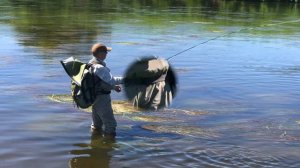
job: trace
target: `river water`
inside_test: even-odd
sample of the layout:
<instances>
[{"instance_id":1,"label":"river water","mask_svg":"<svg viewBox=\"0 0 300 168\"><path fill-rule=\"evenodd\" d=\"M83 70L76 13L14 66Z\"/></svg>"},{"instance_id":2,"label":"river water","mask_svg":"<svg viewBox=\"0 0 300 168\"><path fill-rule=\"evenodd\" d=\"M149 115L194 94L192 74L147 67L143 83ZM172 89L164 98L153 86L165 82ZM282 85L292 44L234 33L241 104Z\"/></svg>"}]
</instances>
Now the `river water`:
<instances>
[{"instance_id":1,"label":"river water","mask_svg":"<svg viewBox=\"0 0 300 168\"><path fill-rule=\"evenodd\" d=\"M148 167L300 167L300 56L299 3L276 2L220 1L190 0L186 1L116 0L112 1L72 0L59 1L33 0L22 1L18 0L1 0L0 5L0 122L0 167L6 168L29 167ZM91 115L74 108L73 104L53 102L46 98L48 94L69 94L70 81L58 61L73 56L83 61L91 59L90 46L96 42L103 42L113 48L106 61L114 75L122 75L128 66L138 57L152 55L167 58L189 47L232 31L236 32L201 45L171 59L170 63L177 73L179 91L171 107L167 112L149 112L145 113L116 115L118 123L117 137L115 142L109 142L90 132ZM145 121L134 119L134 115L165 118L164 121L153 120ZM112 93L114 100L126 100L124 93Z\"/></svg>"}]
</instances>

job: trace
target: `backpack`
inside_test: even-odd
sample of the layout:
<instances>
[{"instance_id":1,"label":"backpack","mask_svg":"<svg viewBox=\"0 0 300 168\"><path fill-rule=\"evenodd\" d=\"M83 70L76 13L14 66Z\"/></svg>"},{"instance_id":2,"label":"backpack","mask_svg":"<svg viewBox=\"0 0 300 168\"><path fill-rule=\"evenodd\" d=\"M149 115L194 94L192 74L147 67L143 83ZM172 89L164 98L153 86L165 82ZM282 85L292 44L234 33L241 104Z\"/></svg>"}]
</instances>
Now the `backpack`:
<instances>
[{"instance_id":1,"label":"backpack","mask_svg":"<svg viewBox=\"0 0 300 168\"><path fill-rule=\"evenodd\" d=\"M96 97L95 88L95 79L93 71L93 64L83 63L78 60L73 58L73 57L68 58L68 59L61 61L61 63L65 70L72 80L71 81L71 94L74 102L78 108L86 109L87 108L91 106L94 102Z\"/></svg>"}]
</instances>

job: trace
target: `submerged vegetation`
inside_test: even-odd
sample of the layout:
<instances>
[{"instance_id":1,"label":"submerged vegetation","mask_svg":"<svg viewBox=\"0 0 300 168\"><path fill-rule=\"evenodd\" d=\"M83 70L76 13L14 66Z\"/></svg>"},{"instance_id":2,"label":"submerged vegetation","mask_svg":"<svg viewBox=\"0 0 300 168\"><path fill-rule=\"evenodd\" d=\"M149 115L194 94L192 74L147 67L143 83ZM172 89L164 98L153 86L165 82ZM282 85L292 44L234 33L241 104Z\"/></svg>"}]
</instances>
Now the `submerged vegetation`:
<instances>
[{"instance_id":1,"label":"submerged vegetation","mask_svg":"<svg viewBox=\"0 0 300 168\"><path fill-rule=\"evenodd\" d=\"M185 122L180 119L172 117L162 116L154 114L158 113L171 114L171 116L177 113L183 115L188 115L186 116L193 115L193 116L200 115L204 115L208 113L200 111L193 111L177 109L167 109L159 112L153 113L144 112L138 109L133 107L130 103L126 101L122 101L118 100L119 101L112 101L112 106L115 114L120 115L124 118L134 121L148 123L156 123L155 125L151 124L146 124L141 126L141 128L149 131L153 131L159 133L165 133L176 134L186 136L195 136L205 138L216 138L220 136L214 131L207 129L203 129L197 126L184 126L180 124ZM59 103L72 103L73 101L71 96L66 94L53 94L46 97L50 100ZM91 108L86 109L80 109L86 112L91 112ZM165 125L172 123L178 123L174 125Z\"/></svg>"},{"instance_id":2,"label":"submerged vegetation","mask_svg":"<svg viewBox=\"0 0 300 168\"><path fill-rule=\"evenodd\" d=\"M126 101L122 101L120 100L118 101L112 101L112 107L114 111L115 114L133 113L138 112L142 112L138 109L133 107L132 104ZM52 101L60 103L73 103L73 99L72 99L71 95L63 94L51 94L53 95L48 95L47 98ZM86 109L81 109L87 112L91 112L93 110L90 108Z\"/></svg>"}]
</instances>

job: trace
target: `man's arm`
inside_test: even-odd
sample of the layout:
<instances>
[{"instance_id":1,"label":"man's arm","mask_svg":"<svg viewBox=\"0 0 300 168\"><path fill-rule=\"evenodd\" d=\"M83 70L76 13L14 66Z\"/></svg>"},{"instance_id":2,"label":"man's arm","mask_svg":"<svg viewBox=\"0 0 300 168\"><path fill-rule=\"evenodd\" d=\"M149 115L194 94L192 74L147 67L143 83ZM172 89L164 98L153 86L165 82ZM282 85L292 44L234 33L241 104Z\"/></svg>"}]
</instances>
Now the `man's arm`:
<instances>
[{"instance_id":1,"label":"man's arm","mask_svg":"<svg viewBox=\"0 0 300 168\"><path fill-rule=\"evenodd\" d=\"M116 77L112 76L112 75L109 70L109 69L105 67L101 67L96 69L95 74L104 82L112 87L111 89L115 89L117 91L115 88L115 86L123 83L123 78L121 77Z\"/></svg>"}]
</instances>

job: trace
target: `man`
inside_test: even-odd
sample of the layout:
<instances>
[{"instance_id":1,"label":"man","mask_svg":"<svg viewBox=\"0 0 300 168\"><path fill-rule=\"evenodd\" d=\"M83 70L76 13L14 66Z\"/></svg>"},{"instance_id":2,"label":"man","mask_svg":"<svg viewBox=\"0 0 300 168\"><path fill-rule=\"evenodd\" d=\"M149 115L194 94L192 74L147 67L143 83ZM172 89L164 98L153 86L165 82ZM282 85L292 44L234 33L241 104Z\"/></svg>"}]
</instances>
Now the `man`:
<instances>
[{"instance_id":1,"label":"man","mask_svg":"<svg viewBox=\"0 0 300 168\"><path fill-rule=\"evenodd\" d=\"M127 97L132 101L134 106L137 107L156 111L161 108L168 107L171 103L176 91L176 81L175 76L169 64L166 60L152 56L148 57L144 57L138 60L130 66L127 70L125 77L125 92Z\"/></svg>"},{"instance_id":2,"label":"man","mask_svg":"<svg viewBox=\"0 0 300 168\"><path fill-rule=\"evenodd\" d=\"M88 62L92 65L91 69L95 75L95 79L96 89L95 87L96 95L96 99L92 107L92 116L93 122L91 126L92 129L104 134L105 137L110 137L114 138L116 135L116 128L117 124L114 116L112 107L110 94L112 89L118 92L122 91L119 85L124 82L122 77L113 77L109 69L104 61L107 57L107 53L113 49L100 43L97 43L92 46L91 51L94 57ZM104 130L103 128L104 125Z\"/></svg>"}]
</instances>

